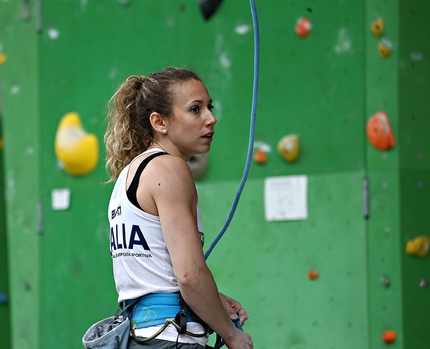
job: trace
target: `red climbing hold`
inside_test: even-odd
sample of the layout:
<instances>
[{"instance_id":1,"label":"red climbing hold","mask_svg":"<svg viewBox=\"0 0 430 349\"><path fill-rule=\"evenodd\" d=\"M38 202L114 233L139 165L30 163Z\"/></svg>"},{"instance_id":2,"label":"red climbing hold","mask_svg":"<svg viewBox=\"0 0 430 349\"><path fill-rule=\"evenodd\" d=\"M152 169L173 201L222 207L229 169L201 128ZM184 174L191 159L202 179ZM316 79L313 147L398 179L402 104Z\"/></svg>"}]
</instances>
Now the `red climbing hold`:
<instances>
[{"instance_id":1,"label":"red climbing hold","mask_svg":"<svg viewBox=\"0 0 430 349\"><path fill-rule=\"evenodd\" d=\"M391 343L395 341L396 339L396 332L391 330L386 330L388 331L384 331L381 337L382 340L386 343Z\"/></svg>"},{"instance_id":2,"label":"red climbing hold","mask_svg":"<svg viewBox=\"0 0 430 349\"><path fill-rule=\"evenodd\" d=\"M303 17L298 20L295 27L295 30L298 36L303 37L307 37L311 30L312 26L312 25L309 19L305 17Z\"/></svg>"}]
</instances>

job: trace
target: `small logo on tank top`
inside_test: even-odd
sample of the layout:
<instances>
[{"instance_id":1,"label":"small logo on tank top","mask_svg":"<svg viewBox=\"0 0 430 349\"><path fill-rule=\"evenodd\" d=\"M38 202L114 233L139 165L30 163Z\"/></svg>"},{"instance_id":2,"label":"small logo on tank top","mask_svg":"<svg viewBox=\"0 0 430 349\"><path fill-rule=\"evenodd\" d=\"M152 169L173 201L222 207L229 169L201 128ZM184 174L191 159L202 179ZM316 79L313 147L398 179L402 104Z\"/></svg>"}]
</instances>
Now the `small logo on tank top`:
<instances>
[{"instance_id":1,"label":"small logo on tank top","mask_svg":"<svg viewBox=\"0 0 430 349\"><path fill-rule=\"evenodd\" d=\"M117 208L111 211L111 219L113 219L117 216L120 216L121 214L121 206L118 206Z\"/></svg>"}]
</instances>

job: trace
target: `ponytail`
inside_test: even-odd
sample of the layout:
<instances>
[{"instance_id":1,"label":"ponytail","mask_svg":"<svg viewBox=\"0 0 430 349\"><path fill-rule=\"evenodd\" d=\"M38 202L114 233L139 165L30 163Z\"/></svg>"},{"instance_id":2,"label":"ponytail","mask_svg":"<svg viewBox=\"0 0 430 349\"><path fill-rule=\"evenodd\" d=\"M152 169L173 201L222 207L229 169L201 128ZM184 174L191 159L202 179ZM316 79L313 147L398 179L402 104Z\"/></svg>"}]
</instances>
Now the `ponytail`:
<instances>
[{"instance_id":1,"label":"ponytail","mask_svg":"<svg viewBox=\"0 0 430 349\"><path fill-rule=\"evenodd\" d=\"M195 73L189 70L178 68L167 68L162 71L144 76L132 75L123 82L108 103L107 127L104 139L106 150L106 168L110 178L109 182L116 180L121 171L125 167L137 156L149 148L152 142L154 133L149 117L153 111L165 117L172 116L173 92L172 86L177 83L193 80L201 81L200 77Z\"/></svg>"}]
</instances>

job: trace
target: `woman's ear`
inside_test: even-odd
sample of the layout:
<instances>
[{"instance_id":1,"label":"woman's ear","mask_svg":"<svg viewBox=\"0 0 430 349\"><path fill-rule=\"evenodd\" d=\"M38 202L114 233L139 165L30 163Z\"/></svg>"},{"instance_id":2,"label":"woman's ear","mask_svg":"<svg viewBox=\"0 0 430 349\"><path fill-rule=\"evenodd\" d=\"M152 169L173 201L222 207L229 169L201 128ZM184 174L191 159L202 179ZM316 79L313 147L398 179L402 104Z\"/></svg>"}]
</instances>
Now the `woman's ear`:
<instances>
[{"instance_id":1,"label":"woman's ear","mask_svg":"<svg viewBox=\"0 0 430 349\"><path fill-rule=\"evenodd\" d=\"M150 116L149 117L150 122L155 132L162 134L167 134L166 123L164 119L160 114L156 112L152 112Z\"/></svg>"}]
</instances>

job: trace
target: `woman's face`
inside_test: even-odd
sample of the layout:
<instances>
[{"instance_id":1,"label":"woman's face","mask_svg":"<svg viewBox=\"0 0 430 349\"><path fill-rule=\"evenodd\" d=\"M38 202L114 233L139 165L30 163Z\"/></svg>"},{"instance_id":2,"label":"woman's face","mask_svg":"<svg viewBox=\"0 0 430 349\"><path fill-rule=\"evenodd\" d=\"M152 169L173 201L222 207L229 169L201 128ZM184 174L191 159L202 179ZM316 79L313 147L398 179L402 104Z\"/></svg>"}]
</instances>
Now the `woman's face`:
<instances>
[{"instance_id":1,"label":"woman's face","mask_svg":"<svg viewBox=\"0 0 430 349\"><path fill-rule=\"evenodd\" d=\"M174 97L173 102L173 115L167 119L167 135L178 153L173 155L181 156L187 162L191 155L200 154L208 152L214 135L214 126L217 120L212 113L212 101L206 88L202 82L195 80L190 80L185 82L179 83L173 88Z\"/></svg>"}]
</instances>

